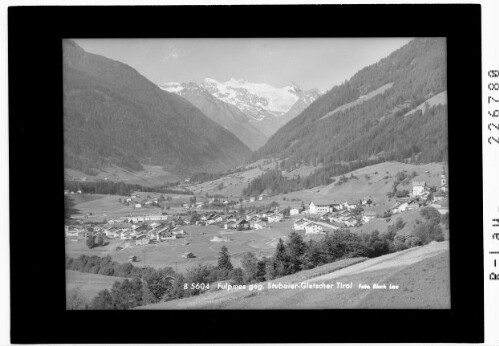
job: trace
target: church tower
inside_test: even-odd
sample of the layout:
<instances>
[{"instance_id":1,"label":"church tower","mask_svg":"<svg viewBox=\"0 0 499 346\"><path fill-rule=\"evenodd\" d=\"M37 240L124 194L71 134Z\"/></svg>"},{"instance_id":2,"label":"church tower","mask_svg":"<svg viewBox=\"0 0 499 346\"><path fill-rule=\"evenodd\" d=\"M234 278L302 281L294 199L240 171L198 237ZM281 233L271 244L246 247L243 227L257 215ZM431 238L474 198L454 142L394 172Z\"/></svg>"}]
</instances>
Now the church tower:
<instances>
[{"instance_id":1,"label":"church tower","mask_svg":"<svg viewBox=\"0 0 499 346\"><path fill-rule=\"evenodd\" d=\"M447 180L445 172L443 172L441 176L441 186L447 185Z\"/></svg>"}]
</instances>

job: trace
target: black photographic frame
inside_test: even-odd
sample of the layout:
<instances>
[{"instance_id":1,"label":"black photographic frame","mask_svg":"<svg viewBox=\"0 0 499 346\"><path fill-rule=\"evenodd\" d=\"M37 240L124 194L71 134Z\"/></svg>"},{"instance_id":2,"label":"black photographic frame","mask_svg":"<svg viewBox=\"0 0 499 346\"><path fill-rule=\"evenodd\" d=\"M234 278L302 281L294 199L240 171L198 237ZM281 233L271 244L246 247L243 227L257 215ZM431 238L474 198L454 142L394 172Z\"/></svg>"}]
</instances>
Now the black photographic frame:
<instances>
[{"instance_id":1,"label":"black photographic frame","mask_svg":"<svg viewBox=\"0 0 499 346\"><path fill-rule=\"evenodd\" d=\"M484 341L481 104L481 8L479 4L427 5L327 5L189 6L116 6L9 7L8 13L10 217L11 301L11 343L254 343L393 342L476 343ZM62 38L100 38L235 37L446 37L448 58L449 164L449 184L453 186L450 201L451 310L266 310L235 311L211 310L161 311L66 311L63 222L63 197ZM255 22L254 26L240 24L247 19Z\"/></svg>"}]
</instances>

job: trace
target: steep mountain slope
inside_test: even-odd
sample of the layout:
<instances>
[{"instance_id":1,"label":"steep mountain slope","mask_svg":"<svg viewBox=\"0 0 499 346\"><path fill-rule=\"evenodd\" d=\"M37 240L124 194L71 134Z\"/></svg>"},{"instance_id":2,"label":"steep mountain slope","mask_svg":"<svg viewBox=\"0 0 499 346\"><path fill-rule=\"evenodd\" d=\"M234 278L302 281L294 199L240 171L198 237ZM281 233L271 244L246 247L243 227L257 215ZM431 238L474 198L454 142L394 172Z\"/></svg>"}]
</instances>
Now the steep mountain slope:
<instances>
[{"instance_id":1,"label":"steep mountain slope","mask_svg":"<svg viewBox=\"0 0 499 346\"><path fill-rule=\"evenodd\" d=\"M190 83L170 83L160 86L161 89L178 94L186 99L202 111L207 117L216 122L231 132L252 150L258 149L267 141L268 137L251 124L247 116L239 110L236 106L222 101L215 97L204 88L192 82Z\"/></svg>"},{"instance_id":2,"label":"steep mountain slope","mask_svg":"<svg viewBox=\"0 0 499 346\"><path fill-rule=\"evenodd\" d=\"M438 38L415 39L377 63L362 69L349 80L340 86L336 86L320 97L299 115L291 120L274 134L265 145L252 156L254 160L269 157L287 159L281 168L288 169L304 163L323 163L325 180L329 177L328 167L349 162L366 162L373 159L381 159L402 161L408 160L414 163L439 162L446 160L447 146L447 108L445 103L431 104L405 117L403 115L440 93L446 90L446 58L445 39Z\"/></svg>"},{"instance_id":3,"label":"steep mountain slope","mask_svg":"<svg viewBox=\"0 0 499 346\"><path fill-rule=\"evenodd\" d=\"M63 59L65 167L79 170L90 174L95 170L112 164L132 170L141 170L143 165L160 165L176 175L198 171L218 171L233 167L245 161L252 152L242 142L231 133L201 113L198 109L183 98L165 92L127 65L101 56L87 53L72 41L66 39L63 43Z\"/></svg>"},{"instance_id":4,"label":"steep mountain slope","mask_svg":"<svg viewBox=\"0 0 499 346\"><path fill-rule=\"evenodd\" d=\"M214 97L223 102L237 107L248 119L254 127L267 136L270 136L288 121L297 115L317 98L322 94L318 89L304 90L295 84L279 88L263 83L256 83L245 80L239 80L232 78L225 82L220 82L210 78L205 78L200 84L188 83L191 88L195 85L208 91ZM167 83L161 86L165 90L176 93L181 95L185 92L186 84L174 83Z\"/></svg>"}]
</instances>

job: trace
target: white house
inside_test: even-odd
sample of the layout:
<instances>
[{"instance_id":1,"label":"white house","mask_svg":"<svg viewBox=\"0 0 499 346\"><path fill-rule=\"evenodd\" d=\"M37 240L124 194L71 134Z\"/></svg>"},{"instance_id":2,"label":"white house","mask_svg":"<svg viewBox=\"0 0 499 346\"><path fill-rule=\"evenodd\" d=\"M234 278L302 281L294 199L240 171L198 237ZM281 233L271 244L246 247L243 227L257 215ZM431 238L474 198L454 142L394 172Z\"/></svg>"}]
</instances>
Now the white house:
<instances>
[{"instance_id":1,"label":"white house","mask_svg":"<svg viewBox=\"0 0 499 346\"><path fill-rule=\"evenodd\" d=\"M115 238L116 236L116 232L118 231L115 227L111 227L111 228L104 230L104 232L106 236L106 237L111 238Z\"/></svg>"},{"instance_id":2,"label":"white house","mask_svg":"<svg viewBox=\"0 0 499 346\"><path fill-rule=\"evenodd\" d=\"M436 203L430 204L430 206L435 208L439 213L443 215L449 212L448 203L446 200L444 200L439 203Z\"/></svg>"},{"instance_id":3,"label":"white house","mask_svg":"<svg viewBox=\"0 0 499 346\"><path fill-rule=\"evenodd\" d=\"M309 222L309 223L305 225L305 234L322 234L326 232L326 231L330 231L339 229L340 228L326 223L320 222Z\"/></svg>"},{"instance_id":4,"label":"white house","mask_svg":"<svg viewBox=\"0 0 499 346\"><path fill-rule=\"evenodd\" d=\"M249 199L250 202L255 202L255 197L250 197L250 201Z\"/></svg>"},{"instance_id":5,"label":"white house","mask_svg":"<svg viewBox=\"0 0 499 346\"><path fill-rule=\"evenodd\" d=\"M311 202L309 206L309 210L311 214L316 214L328 212L330 211L330 205L324 204L317 204L313 202Z\"/></svg>"},{"instance_id":6,"label":"white house","mask_svg":"<svg viewBox=\"0 0 499 346\"><path fill-rule=\"evenodd\" d=\"M290 214L291 216L295 215L299 215L300 213L299 209L295 208L291 208L293 209L290 209Z\"/></svg>"},{"instance_id":7,"label":"white house","mask_svg":"<svg viewBox=\"0 0 499 346\"><path fill-rule=\"evenodd\" d=\"M376 213L372 211L362 212L362 222L365 223L366 223L375 218L376 218Z\"/></svg>"},{"instance_id":8,"label":"white house","mask_svg":"<svg viewBox=\"0 0 499 346\"><path fill-rule=\"evenodd\" d=\"M142 234L139 238L138 236L135 242L136 245L145 245L149 244L150 240L147 236L143 235Z\"/></svg>"},{"instance_id":9,"label":"white house","mask_svg":"<svg viewBox=\"0 0 499 346\"><path fill-rule=\"evenodd\" d=\"M151 215L147 216L144 216L144 221L163 221L168 219L168 215Z\"/></svg>"},{"instance_id":10,"label":"white house","mask_svg":"<svg viewBox=\"0 0 499 346\"><path fill-rule=\"evenodd\" d=\"M449 212L449 208L447 207L440 207L442 208L437 208L437 210L439 213L443 215L448 213Z\"/></svg>"},{"instance_id":11,"label":"white house","mask_svg":"<svg viewBox=\"0 0 499 346\"><path fill-rule=\"evenodd\" d=\"M304 228L305 230L305 234L319 234L324 233L323 228L322 226L314 222L309 222L311 223L307 223Z\"/></svg>"},{"instance_id":12,"label":"white house","mask_svg":"<svg viewBox=\"0 0 499 346\"><path fill-rule=\"evenodd\" d=\"M71 228L67 226L65 226L66 237L78 237L78 230L74 228Z\"/></svg>"},{"instance_id":13,"label":"white house","mask_svg":"<svg viewBox=\"0 0 499 346\"><path fill-rule=\"evenodd\" d=\"M390 209L393 214L400 213L407 210L409 205L408 202L398 202Z\"/></svg>"},{"instance_id":14,"label":"white house","mask_svg":"<svg viewBox=\"0 0 499 346\"><path fill-rule=\"evenodd\" d=\"M443 186L447 184L446 174L444 172L441 176L441 186Z\"/></svg>"},{"instance_id":15,"label":"white house","mask_svg":"<svg viewBox=\"0 0 499 346\"><path fill-rule=\"evenodd\" d=\"M352 203L347 202L343 203L344 208L348 209L346 210L351 210L356 208L357 206L357 204L353 203Z\"/></svg>"},{"instance_id":16,"label":"white house","mask_svg":"<svg viewBox=\"0 0 499 346\"><path fill-rule=\"evenodd\" d=\"M153 229L161 225L161 224L157 222L153 222L150 224L148 225Z\"/></svg>"},{"instance_id":17,"label":"white house","mask_svg":"<svg viewBox=\"0 0 499 346\"><path fill-rule=\"evenodd\" d=\"M255 221L257 222L252 222L250 223L250 227L256 230L264 229L262 228L266 227L266 224L264 222L260 221Z\"/></svg>"},{"instance_id":18,"label":"white house","mask_svg":"<svg viewBox=\"0 0 499 346\"><path fill-rule=\"evenodd\" d=\"M412 192L413 196L422 196L426 189L426 182L422 181L414 181L413 184L413 190Z\"/></svg>"},{"instance_id":19,"label":"white house","mask_svg":"<svg viewBox=\"0 0 499 346\"><path fill-rule=\"evenodd\" d=\"M135 205L135 208L140 208L143 206L139 203Z\"/></svg>"},{"instance_id":20,"label":"white house","mask_svg":"<svg viewBox=\"0 0 499 346\"><path fill-rule=\"evenodd\" d=\"M294 230L305 230L305 226L311 221L304 219L300 219L295 221L293 226Z\"/></svg>"},{"instance_id":21,"label":"white house","mask_svg":"<svg viewBox=\"0 0 499 346\"><path fill-rule=\"evenodd\" d=\"M276 222L280 222L282 220L282 216L278 214L272 214L274 215L269 215L267 218L267 219L269 223Z\"/></svg>"},{"instance_id":22,"label":"white house","mask_svg":"<svg viewBox=\"0 0 499 346\"><path fill-rule=\"evenodd\" d=\"M358 222L356 218L351 217L343 220L342 219L342 223L349 227L351 227L356 226Z\"/></svg>"},{"instance_id":23,"label":"white house","mask_svg":"<svg viewBox=\"0 0 499 346\"><path fill-rule=\"evenodd\" d=\"M131 233L130 231L125 231L121 233L120 238L122 240L128 240L132 238Z\"/></svg>"},{"instance_id":24,"label":"white house","mask_svg":"<svg viewBox=\"0 0 499 346\"><path fill-rule=\"evenodd\" d=\"M233 221L228 221L230 222L226 222L224 225L224 229L232 229L236 227L236 223Z\"/></svg>"},{"instance_id":25,"label":"white house","mask_svg":"<svg viewBox=\"0 0 499 346\"><path fill-rule=\"evenodd\" d=\"M256 218L257 219L261 218L260 217L256 212L257 211L253 211L251 212L250 212L245 216L246 220L250 221Z\"/></svg>"},{"instance_id":26,"label":"white house","mask_svg":"<svg viewBox=\"0 0 499 346\"><path fill-rule=\"evenodd\" d=\"M332 212L341 210L343 209L343 205L338 203L334 203L329 206L331 206L331 210Z\"/></svg>"}]
</instances>

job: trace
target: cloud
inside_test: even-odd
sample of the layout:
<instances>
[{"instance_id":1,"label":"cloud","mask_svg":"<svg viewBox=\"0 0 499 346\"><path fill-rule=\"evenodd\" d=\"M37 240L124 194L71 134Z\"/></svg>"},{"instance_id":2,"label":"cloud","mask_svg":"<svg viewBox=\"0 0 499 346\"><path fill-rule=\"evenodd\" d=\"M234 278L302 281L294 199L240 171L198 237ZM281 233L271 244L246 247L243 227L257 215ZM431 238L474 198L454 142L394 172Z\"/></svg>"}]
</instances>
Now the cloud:
<instances>
[{"instance_id":1,"label":"cloud","mask_svg":"<svg viewBox=\"0 0 499 346\"><path fill-rule=\"evenodd\" d=\"M163 63L167 63L170 61L178 59L179 55L178 51L174 45L169 45L167 48L165 53L163 54L162 59Z\"/></svg>"}]
</instances>

